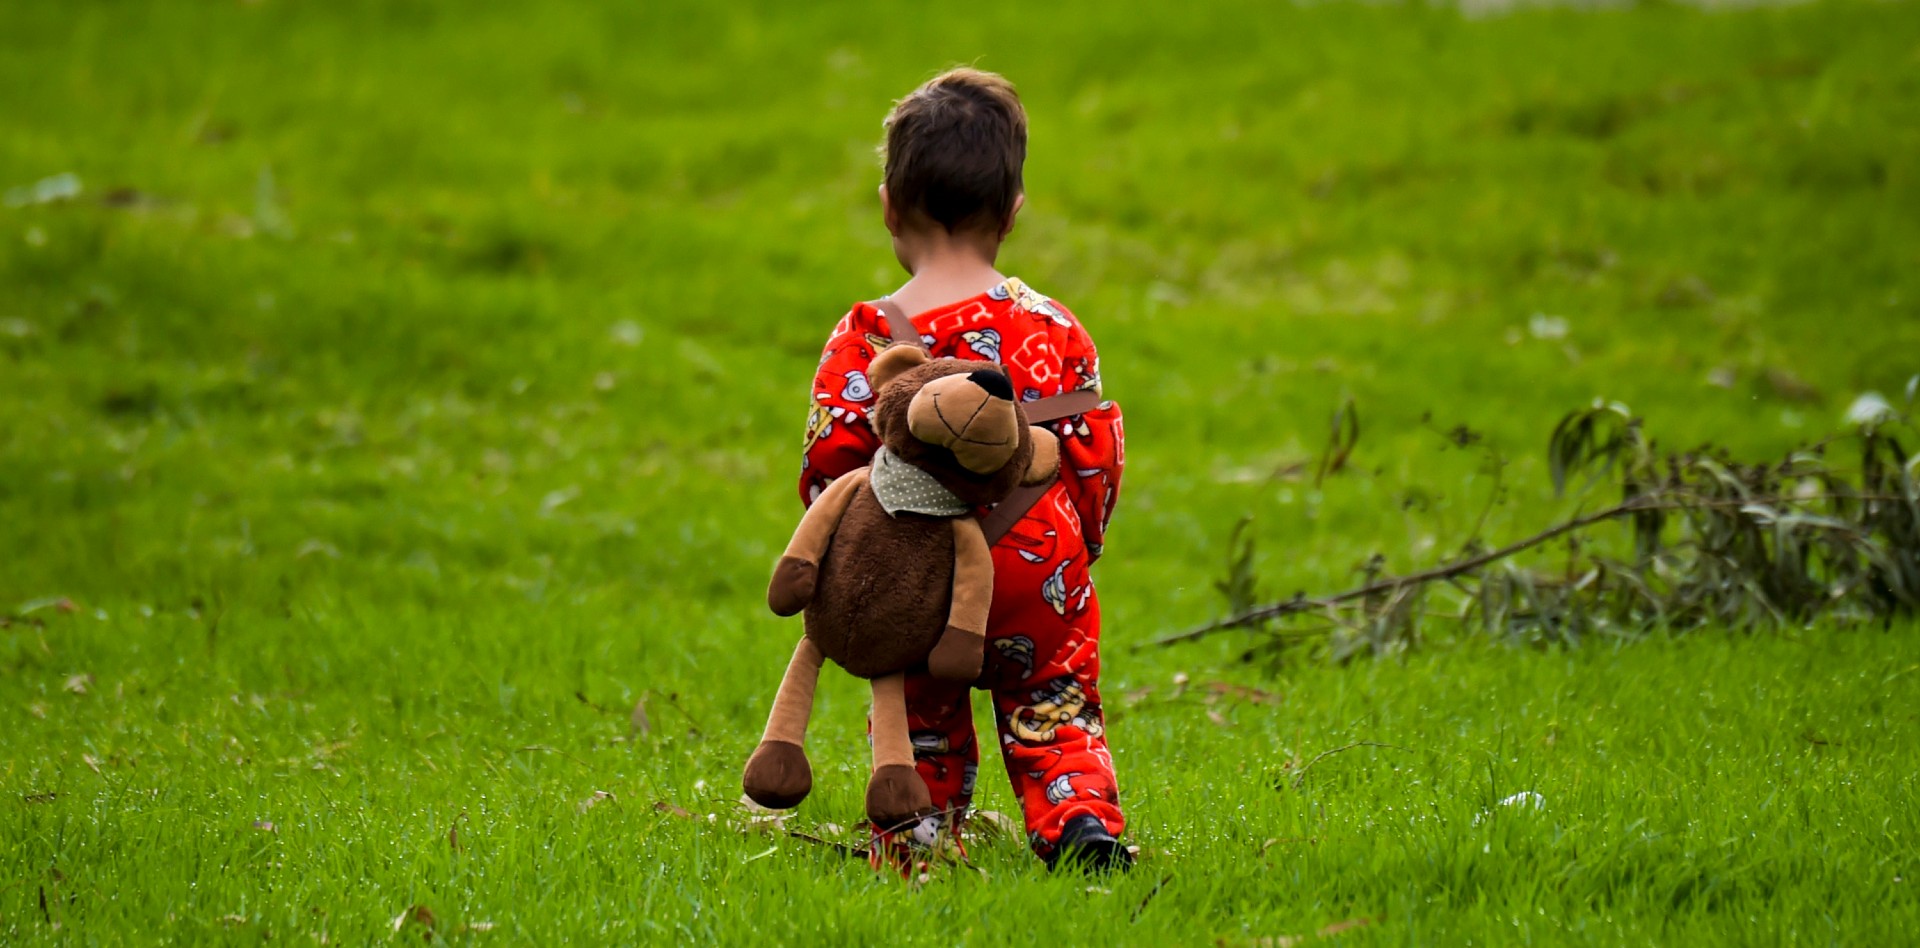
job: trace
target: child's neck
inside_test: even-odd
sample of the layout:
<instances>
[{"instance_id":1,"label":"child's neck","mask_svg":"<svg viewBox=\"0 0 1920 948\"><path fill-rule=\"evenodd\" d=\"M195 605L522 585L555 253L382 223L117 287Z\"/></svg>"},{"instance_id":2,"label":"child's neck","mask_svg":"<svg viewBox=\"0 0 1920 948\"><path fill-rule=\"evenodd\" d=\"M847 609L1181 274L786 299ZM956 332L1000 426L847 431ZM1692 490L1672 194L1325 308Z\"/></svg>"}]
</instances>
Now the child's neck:
<instances>
[{"instance_id":1,"label":"child's neck","mask_svg":"<svg viewBox=\"0 0 1920 948\"><path fill-rule=\"evenodd\" d=\"M932 239L918 242L921 246L897 248L901 263L911 274L910 279L891 295L892 299L910 313L917 313L970 298L991 289L1007 279L995 268L995 254L970 241Z\"/></svg>"}]
</instances>

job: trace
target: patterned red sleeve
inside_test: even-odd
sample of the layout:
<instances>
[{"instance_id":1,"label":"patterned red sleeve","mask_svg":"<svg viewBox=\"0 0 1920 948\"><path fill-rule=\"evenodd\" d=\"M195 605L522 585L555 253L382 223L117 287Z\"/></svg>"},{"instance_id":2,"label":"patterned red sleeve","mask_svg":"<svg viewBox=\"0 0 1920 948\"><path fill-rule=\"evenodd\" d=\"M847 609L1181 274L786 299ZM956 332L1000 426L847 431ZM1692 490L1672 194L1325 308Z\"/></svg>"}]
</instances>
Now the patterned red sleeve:
<instances>
[{"instance_id":1,"label":"patterned red sleeve","mask_svg":"<svg viewBox=\"0 0 1920 948\"><path fill-rule=\"evenodd\" d=\"M879 444L866 419L875 397L865 372L874 355L888 344L889 338L880 332L878 312L861 303L837 324L825 347L813 383L805 437L805 450L799 482L800 499L807 506L836 478L869 464Z\"/></svg>"},{"instance_id":2,"label":"patterned red sleeve","mask_svg":"<svg viewBox=\"0 0 1920 948\"><path fill-rule=\"evenodd\" d=\"M1053 428L1062 440L1061 477L1080 520L1090 559L1098 559L1118 496L1124 460L1124 428L1119 405L1110 400L1081 415L1064 419ZM1076 319L1069 328L1062 352L1066 389L1101 390L1098 354L1091 337Z\"/></svg>"}]
</instances>

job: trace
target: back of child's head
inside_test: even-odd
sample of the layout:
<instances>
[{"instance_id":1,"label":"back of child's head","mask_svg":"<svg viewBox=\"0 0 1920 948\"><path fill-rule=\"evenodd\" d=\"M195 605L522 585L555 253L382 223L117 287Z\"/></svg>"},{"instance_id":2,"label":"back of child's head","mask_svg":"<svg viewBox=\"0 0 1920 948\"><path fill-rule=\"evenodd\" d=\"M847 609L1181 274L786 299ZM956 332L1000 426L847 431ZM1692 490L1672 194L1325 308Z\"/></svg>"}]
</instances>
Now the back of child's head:
<instances>
[{"instance_id":1,"label":"back of child's head","mask_svg":"<svg viewBox=\"0 0 1920 948\"><path fill-rule=\"evenodd\" d=\"M1027 141L1027 118L1013 85L1000 75L970 68L956 68L937 76L897 102L885 121L884 181L891 203L904 217L938 224L950 233L974 229L1001 230L1023 189L1022 173Z\"/></svg>"}]
</instances>

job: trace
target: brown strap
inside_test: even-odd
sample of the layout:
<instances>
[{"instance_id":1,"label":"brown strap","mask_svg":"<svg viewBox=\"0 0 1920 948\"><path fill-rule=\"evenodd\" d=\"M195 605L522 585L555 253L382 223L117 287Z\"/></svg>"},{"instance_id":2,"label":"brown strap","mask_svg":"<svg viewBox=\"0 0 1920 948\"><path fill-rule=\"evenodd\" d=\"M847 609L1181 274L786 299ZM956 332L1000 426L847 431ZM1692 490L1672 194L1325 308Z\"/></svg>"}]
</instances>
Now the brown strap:
<instances>
[{"instance_id":1,"label":"brown strap","mask_svg":"<svg viewBox=\"0 0 1920 948\"><path fill-rule=\"evenodd\" d=\"M1044 484L1029 486L1018 486L1001 502L981 518L980 526L989 547L994 546L1045 494L1055 481L1050 481Z\"/></svg>"},{"instance_id":2,"label":"brown strap","mask_svg":"<svg viewBox=\"0 0 1920 948\"><path fill-rule=\"evenodd\" d=\"M1038 424L1053 421L1094 410L1102 403L1100 393L1090 389L1081 389L1059 395L1027 402L1022 405L1030 424Z\"/></svg>"},{"instance_id":3,"label":"brown strap","mask_svg":"<svg viewBox=\"0 0 1920 948\"><path fill-rule=\"evenodd\" d=\"M989 548L998 542L1045 494L1053 482L1047 484L1016 487L1006 498L981 519L981 527ZM1042 424L1091 411L1103 403L1100 394L1094 390L1082 389L1021 404L1030 424ZM921 336L906 312L888 296L868 302L885 317L893 343L924 346Z\"/></svg>"},{"instance_id":4,"label":"brown strap","mask_svg":"<svg viewBox=\"0 0 1920 948\"><path fill-rule=\"evenodd\" d=\"M905 311L888 296L872 301L867 304L878 310L886 320L892 341L897 344L910 344L924 348L920 334Z\"/></svg>"}]
</instances>

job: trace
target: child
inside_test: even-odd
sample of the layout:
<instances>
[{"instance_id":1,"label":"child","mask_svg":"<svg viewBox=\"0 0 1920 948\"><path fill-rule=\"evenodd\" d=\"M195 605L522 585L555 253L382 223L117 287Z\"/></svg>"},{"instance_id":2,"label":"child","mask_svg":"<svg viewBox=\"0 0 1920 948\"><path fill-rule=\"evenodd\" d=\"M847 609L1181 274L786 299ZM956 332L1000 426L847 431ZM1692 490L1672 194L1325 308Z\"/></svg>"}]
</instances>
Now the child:
<instances>
[{"instance_id":1,"label":"child","mask_svg":"<svg viewBox=\"0 0 1920 948\"><path fill-rule=\"evenodd\" d=\"M1047 424L1061 440L1060 478L992 548L995 579L981 687L992 691L1001 751L1035 851L1051 866L1067 862L1098 869L1128 866L1132 858L1117 838L1125 827L1102 719L1098 686L1099 609L1087 569L1101 551L1123 464L1123 434L1119 406L1103 400L1094 409ZM1021 172L1026 150L1026 117L1013 86L997 74L962 68L938 76L898 102L886 120L885 171L879 197L896 256L911 277L890 299L908 316L933 356L999 363L1024 402L1100 386L1098 356L1085 329L1068 310L994 268L997 253L1024 201ZM833 329L815 379L799 492L809 505L834 478L870 463L878 443L865 418L875 399L864 370L890 337L887 319L875 305L857 304ZM978 755L967 685L940 681L922 672L907 678L906 693L917 769L943 819L930 827L951 836L964 818L974 789Z\"/></svg>"}]
</instances>

